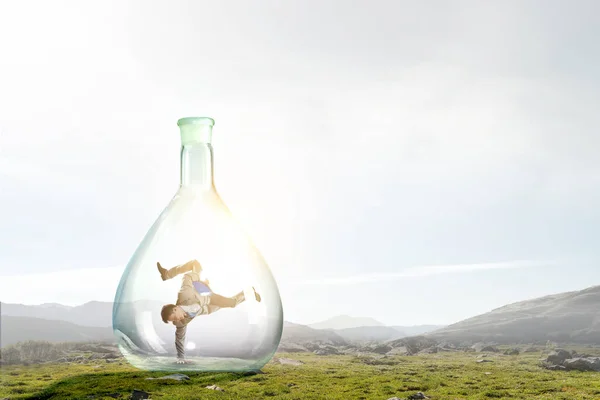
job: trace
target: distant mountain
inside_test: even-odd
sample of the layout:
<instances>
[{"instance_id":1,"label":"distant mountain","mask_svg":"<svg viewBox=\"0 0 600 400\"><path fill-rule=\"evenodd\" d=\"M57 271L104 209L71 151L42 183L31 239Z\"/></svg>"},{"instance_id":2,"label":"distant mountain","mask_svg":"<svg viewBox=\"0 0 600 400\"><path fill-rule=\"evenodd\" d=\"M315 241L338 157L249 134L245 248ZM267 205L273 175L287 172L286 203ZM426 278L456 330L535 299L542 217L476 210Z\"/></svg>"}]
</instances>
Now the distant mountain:
<instances>
[{"instance_id":1,"label":"distant mountain","mask_svg":"<svg viewBox=\"0 0 600 400\"><path fill-rule=\"evenodd\" d=\"M54 303L47 303L39 305L29 305L5 303L1 303L0 310L2 316L39 318L49 320L67 321L81 326L98 327L108 327L112 326L112 314L113 302L108 302L91 301L81 305L72 307Z\"/></svg>"},{"instance_id":2,"label":"distant mountain","mask_svg":"<svg viewBox=\"0 0 600 400\"><path fill-rule=\"evenodd\" d=\"M436 331L445 327L445 325L417 325L415 326L393 326L391 327L406 334L406 336L415 336Z\"/></svg>"},{"instance_id":3,"label":"distant mountain","mask_svg":"<svg viewBox=\"0 0 600 400\"><path fill-rule=\"evenodd\" d=\"M600 344L600 286L595 286L584 290L562 293L519 302L504 306L487 313L456 323L427 335L432 338L455 341L494 341L499 343L536 342L554 341L587 344Z\"/></svg>"},{"instance_id":4,"label":"distant mountain","mask_svg":"<svg viewBox=\"0 0 600 400\"><path fill-rule=\"evenodd\" d=\"M398 339L407 336L404 332L398 330L392 327L382 326L362 326L358 327L334 330L331 332L334 332L348 342L354 343L367 342L381 342Z\"/></svg>"},{"instance_id":5,"label":"distant mountain","mask_svg":"<svg viewBox=\"0 0 600 400\"><path fill-rule=\"evenodd\" d=\"M403 327L388 327L372 318L362 318L342 315L308 326L284 321L284 327L283 338L294 343L305 343L311 340L324 343L371 342L392 340L408 336L415 335L434 330L435 326ZM20 317L69 322L84 327L112 327L112 318L113 302L104 302L93 301L77 306L67 306L55 303L47 303L39 305L29 305L2 303L0 309L2 317ZM160 310L161 303L148 304L144 307ZM169 335L170 331L163 334ZM161 324L159 328L164 328Z\"/></svg>"},{"instance_id":6,"label":"distant mountain","mask_svg":"<svg viewBox=\"0 0 600 400\"><path fill-rule=\"evenodd\" d=\"M346 340L335 332L328 330L324 330L314 329L308 326L290 323L285 323L281 340L283 342L304 343L308 342L329 344L336 345L346 345Z\"/></svg>"},{"instance_id":7,"label":"distant mountain","mask_svg":"<svg viewBox=\"0 0 600 400\"><path fill-rule=\"evenodd\" d=\"M339 315L341 316L336 316L321 322L310 324L308 326L314 329L331 329L336 330L362 327L371 326L384 326L384 324L372 318L368 317L354 317L346 315Z\"/></svg>"},{"instance_id":8,"label":"distant mountain","mask_svg":"<svg viewBox=\"0 0 600 400\"><path fill-rule=\"evenodd\" d=\"M69 322L28 317L16 317L3 315L0 319L0 345L4 347L18 342L30 340L42 340L52 342L101 341L108 341L112 342L114 339L112 328L108 327L90 327L77 325Z\"/></svg>"}]
</instances>

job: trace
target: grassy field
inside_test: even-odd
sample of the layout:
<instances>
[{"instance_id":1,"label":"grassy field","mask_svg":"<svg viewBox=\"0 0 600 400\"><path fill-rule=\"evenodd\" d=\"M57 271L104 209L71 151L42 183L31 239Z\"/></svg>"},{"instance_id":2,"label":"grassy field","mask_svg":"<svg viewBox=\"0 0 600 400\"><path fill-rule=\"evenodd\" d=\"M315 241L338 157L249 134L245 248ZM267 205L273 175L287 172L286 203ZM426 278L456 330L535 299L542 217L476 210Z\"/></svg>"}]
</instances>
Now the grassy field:
<instances>
[{"instance_id":1,"label":"grassy field","mask_svg":"<svg viewBox=\"0 0 600 400\"><path fill-rule=\"evenodd\" d=\"M289 399L387 399L395 396L404 398L420 390L432 399L600 399L600 373L549 371L539 367L540 353L529 353L513 356L491 353L483 357L491 362L476 363L481 354L461 352L444 353L426 355L385 357L367 356L319 356L308 353L298 354L277 354L276 357L284 357L302 361L302 365L287 365L271 362L263 368L263 374L250 375L227 373L188 373L189 381L146 380L147 377L159 377L167 374L136 370L123 361L108 363L103 360L91 360L82 364L53 364L22 366L6 366L1 369L0 399L127 399L134 389L150 392L150 399L259 399L266 398ZM206 389L209 384L224 388L223 392Z\"/></svg>"}]
</instances>

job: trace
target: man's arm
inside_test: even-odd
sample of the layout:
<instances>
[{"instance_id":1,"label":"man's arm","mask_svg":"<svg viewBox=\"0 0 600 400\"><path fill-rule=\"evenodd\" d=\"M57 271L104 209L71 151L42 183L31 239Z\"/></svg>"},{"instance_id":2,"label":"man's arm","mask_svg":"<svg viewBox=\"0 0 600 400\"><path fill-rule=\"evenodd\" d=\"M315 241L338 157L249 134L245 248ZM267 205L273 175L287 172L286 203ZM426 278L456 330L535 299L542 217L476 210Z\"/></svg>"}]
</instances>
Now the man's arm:
<instances>
[{"instance_id":1,"label":"man's arm","mask_svg":"<svg viewBox=\"0 0 600 400\"><path fill-rule=\"evenodd\" d=\"M185 356L185 348L184 348L187 326L188 325L180 325L182 326L177 326L175 334L175 345L177 352L177 356L178 360L184 360Z\"/></svg>"}]
</instances>

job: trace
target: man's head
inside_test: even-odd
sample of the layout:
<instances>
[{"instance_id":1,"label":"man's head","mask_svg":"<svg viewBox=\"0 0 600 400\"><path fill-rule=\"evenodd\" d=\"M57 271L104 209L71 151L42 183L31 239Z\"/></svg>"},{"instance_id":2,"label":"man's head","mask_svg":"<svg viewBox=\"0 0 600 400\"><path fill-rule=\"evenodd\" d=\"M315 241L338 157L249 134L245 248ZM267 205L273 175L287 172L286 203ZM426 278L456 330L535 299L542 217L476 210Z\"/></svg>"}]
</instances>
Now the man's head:
<instances>
[{"instance_id":1,"label":"man's head","mask_svg":"<svg viewBox=\"0 0 600 400\"><path fill-rule=\"evenodd\" d=\"M167 323L171 322L175 323L176 322L182 322L185 317L185 313L182 308L177 306L173 304L168 304L163 306L161 311L161 315L163 322Z\"/></svg>"}]
</instances>

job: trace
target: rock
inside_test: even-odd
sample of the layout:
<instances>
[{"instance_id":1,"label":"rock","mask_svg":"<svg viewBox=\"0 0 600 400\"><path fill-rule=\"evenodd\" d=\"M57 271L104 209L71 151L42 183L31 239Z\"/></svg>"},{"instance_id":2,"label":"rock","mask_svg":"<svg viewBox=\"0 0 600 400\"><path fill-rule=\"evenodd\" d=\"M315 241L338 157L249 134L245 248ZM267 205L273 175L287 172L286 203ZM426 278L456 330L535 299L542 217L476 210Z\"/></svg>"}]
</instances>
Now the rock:
<instances>
[{"instance_id":1,"label":"rock","mask_svg":"<svg viewBox=\"0 0 600 400\"><path fill-rule=\"evenodd\" d=\"M90 344L81 344L83 345L76 346L75 349L79 351L89 352L96 353L113 353L118 352L118 348L113 346L105 346Z\"/></svg>"},{"instance_id":2,"label":"rock","mask_svg":"<svg viewBox=\"0 0 600 400\"><path fill-rule=\"evenodd\" d=\"M493 352L495 353L499 351L496 347L491 345L487 345L481 342L471 345L471 349L475 350L477 352Z\"/></svg>"},{"instance_id":3,"label":"rock","mask_svg":"<svg viewBox=\"0 0 600 400\"><path fill-rule=\"evenodd\" d=\"M142 400L149 399L149 393L140 390L134 389L130 398L132 400Z\"/></svg>"},{"instance_id":4,"label":"rock","mask_svg":"<svg viewBox=\"0 0 600 400\"><path fill-rule=\"evenodd\" d=\"M339 352L335 347L329 346L323 346L325 347L321 347L318 349L314 350L314 354L319 355L335 355L339 354Z\"/></svg>"},{"instance_id":5,"label":"rock","mask_svg":"<svg viewBox=\"0 0 600 400\"><path fill-rule=\"evenodd\" d=\"M292 365L296 366L304 364L302 361L298 360L291 359L287 358L273 358L273 362L276 363L284 365Z\"/></svg>"},{"instance_id":6,"label":"rock","mask_svg":"<svg viewBox=\"0 0 600 400\"><path fill-rule=\"evenodd\" d=\"M441 341L438 345L438 347L443 348L445 348L451 350L457 350L457 346L453 342L447 341Z\"/></svg>"},{"instance_id":7,"label":"rock","mask_svg":"<svg viewBox=\"0 0 600 400\"><path fill-rule=\"evenodd\" d=\"M416 354L422 350L437 346L438 342L435 340L425 336L415 336L394 340L386 343L393 348L404 347L407 349L407 354L412 355Z\"/></svg>"},{"instance_id":8,"label":"rock","mask_svg":"<svg viewBox=\"0 0 600 400\"><path fill-rule=\"evenodd\" d=\"M529 353L541 351L542 350L538 347L532 345L532 346L525 347L523 350L523 353Z\"/></svg>"},{"instance_id":9,"label":"rock","mask_svg":"<svg viewBox=\"0 0 600 400\"><path fill-rule=\"evenodd\" d=\"M387 354L390 355L399 355L403 356L410 355L408 350L407 347L403 346L398 346L400 347L395 347L390 350Z\"/></svg>"},{"instance_id":10,"label":"rock","mask_svg":"<svg viewBox=\"0 0 600 400\"><path fill-rule=\"evenodd\" d=\"M564 366L560 365L551 365L544 367L549 370L566 370L566 368Z\"/></svg>"},{"instance_id":11,"label":"rock","mask_svg":"<svg viewBox=\"0 0 600 400\"><path fill-rule=\"evenodd\" d=\"M434 346L420 350L417 354L433 354L438 352L438 348L435 346Z\"/></svg>"},{"instance_id":12,"label":"rock","mask_svg":"<svg viewBox=\"0 0 600 400\"><path fill-rule=\"evenodd\" d=\"M405 400L397 397L393 397L386 400Z\"/></svg>"},{"instance_id":13,"label":"rock","mask_svg":"<svg viewBox=\"0 0 600 400\"><path fill-rule=\"evenodd\" d=\"M93 353L89 358L89 360L104 359L114 359L121 358L121 354L113 353Z\"/></svg>"},{"instance_id":14,"label":"rock","mask_svg":"<svg viewBox=\"0 0 600 400\"><path fill-rule=\"evenodd\" d=\"M321 348L321 344L312 342L305 342L301 344L309 351L312 352Z\"/></svg>"},{"instance_id":15,"label":"rock","mask_svg":"<svg viewBox=\"0 0 600 400\"><path fill-rule=\"evenodd\" d=\"M469 348L477 352L481 352L482 350L485 346L485 344L481 342L479 342L474 344Z\"/></svg>"},{"instance_id":16,"label":"rock","mask_svg":"<svg viewBox=\"0 0 600 400\"><path fill-rule=\"evenodd\" d=\"M520 350L516 348L511 348L513 349L508 349L504 351L504 354L507 355L518 355L520 354Z\"/></svg>"},{"instance_id":17,"label":"rock","mask_svg":"<svg viewBox=\"0 0 600 400\"><path fill-rule=\"evenodd\" d=\"M188 380L190 379L189 376L182 374L172 374L167 376L159 377L158 378L152 377L146 378L146 380L163 379L170 379L180 381L184 380Z\"/></svg>"},{"instance_id":18,"label":"rock","mask_svg":"<svg viewBox=\"0 0 600 400\"><path fill-rule=\"evenodd\" d=\"M550 352L545 361L549 363L549 364L558 365L562 365L564 361L570 358L571 358L571 353L565 350L561 349L557 349L554 351Z\"/></svg>"},{"instance_id":19,"label":"rock","mask_svg":"<svg viewBox=\"0 0 600 400\"><path fill-rule=\"evenodd\" d=\"M479 359L475 362L480 363L489 362L493 362L492 360L484 359Z\"/></svg>"},{"instance_id":20,"label":"rock","mask_svg":"<svg viewBox=\"0 0 600 400\"><path fill-rule=\"evenodd\" d=\"M223 389L215 385L208 385L210 386L206 386L206 389L214 390L219 391L224 391Z\"/></svg>"},{"instance_id":21,"label":"rock","mask_svg":"<svg viewBox=\"0 0 600 400\"><path fill-rule=\"evenodd\" d=\"M590 371L600 371L600 357L593 357L585 358L580 357L576 358L573 358L565 360L562 365L567 370Z\"/></svg>"},{"instance_id":22,"label":"rock","mask_svg":"<svg viewBox=\"0 0 600 400\"><path fill-rule=\"evenodd\" d=\"M415 400L426 399L430 399L425 394L421 392L417 392L417 393L410 395L409 395L407 399L410 400Z\"/></svg>"},{"instance_id":23,"label":"rock","mask_svg":"<svg viewBox=\"0 0 600 400\"><path fill-rule=\"evenodd\" d=\"M308 352L309 350L305 347L295 343L284 343L279 345L277 351L280 352L286 353L286 352L290 353L299 352Z\"/></svg>"},{"instance_id":24,"label":"rock","mask_svg":"<svg viewBox=\"0 0 600 400\"><path fill-rule=\"evenodd\" d=\"M493 346L484 346L481 351L486 352L493 352L495 353L500 351L495 347Z\"/></svg>"},{"instance_id":25,"label":"rock","mask_svg":"<svg viewBox=\"0 0 600 400\"><path fill-rule=\"evenodd\" d=\"M376 345L378 346L369 347L368 350L369 351L373 353L380 354L385 354L392 350L392 347L387 345Z\"/></svg>"}]
</instances>

